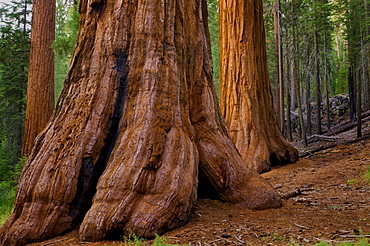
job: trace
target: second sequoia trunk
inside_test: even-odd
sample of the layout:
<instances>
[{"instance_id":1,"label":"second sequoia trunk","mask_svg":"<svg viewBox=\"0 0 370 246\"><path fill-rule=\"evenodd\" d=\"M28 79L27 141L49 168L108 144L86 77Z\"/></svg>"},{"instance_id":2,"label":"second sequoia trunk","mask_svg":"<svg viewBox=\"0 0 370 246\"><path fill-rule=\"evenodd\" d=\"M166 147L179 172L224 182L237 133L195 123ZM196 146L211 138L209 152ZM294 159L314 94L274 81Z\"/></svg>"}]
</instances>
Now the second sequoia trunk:
<instances>
[{"instance_id":1,"label":"second sequoia trunk","mask_svg":"<svg viewBox=\"0 0 370 246\"><path fill-rule=\"evenodd\" d=\"M250 167L259 172L268 171L274 165L296 162L298 158L298 152L284 137L278 128L275 116L268 72L263 20L263 11L262 0L226 0L219 2L220 42L220 90L221 110L224 116L232 138L241 155Z\"/></svg>"},{"instance_id":2,"label":"second sequoia trunk","mask_svg":"<svg viewBox=\"0 0 370 246\"><path fill-rule=\"evenodd\" d=\"M56 4L55 0L43 1L33 1L32 14L32 30L30 43L31 45L30 58L27 87L27 100L25 126L22 150L22 156L28 156L31 151L33 143L36 137L47 125L52 117L55 103L54 98L54 54L51 46L55 36L55 8Z\"/></svg>"},{"instance_id":3,"label":"second sequoia trunk","mask_svg":"<svg viewBox=\"0 0 370 246\"><path fill-rule=\"evenodd\" d=\"M211 79L210 54L207 25L206 1L191 0L155 1L81 0L80 5L81 18L78 42L57 110L52 122L39 136L21 177L16 199L14 212L1 229L1 240L4 245L17 245L56 236L78 227L81 240L92 241L132 234L142 237L150 237L186 223L197 197L198 176L202 176L214 187L220 199L255 209L273 208L281 206L280 196L268 183L255 172L247 168L232 142L224 125L217 104L214 87Z\"/></svg>"}]
</instances>

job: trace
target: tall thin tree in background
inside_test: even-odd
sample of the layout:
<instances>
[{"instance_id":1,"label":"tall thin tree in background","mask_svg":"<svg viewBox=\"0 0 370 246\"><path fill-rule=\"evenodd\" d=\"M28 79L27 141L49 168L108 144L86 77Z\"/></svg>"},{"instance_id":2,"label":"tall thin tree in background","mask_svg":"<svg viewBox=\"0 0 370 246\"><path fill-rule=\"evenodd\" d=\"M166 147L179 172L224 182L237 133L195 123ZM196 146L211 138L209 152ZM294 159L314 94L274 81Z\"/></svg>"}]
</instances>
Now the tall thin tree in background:
<instances>
[{"instance_id":1,"label":"tall thin tree in background","mask_svg":"<svg viewBox=\"0 0 370 246\"><path fill-rule=\"evenodd\" d=\"M292 45L291 52L291 70L292 90L292 94L294 90L294 92L298 111L298 116L299 132L300 136L303 140L304 145L306 148L308 144L307 142L306 129L305 127L303 113L302 108L301 87L299 79L298 81L297 70L297 47L298 45L296 39L296 18L297 20L296 11L296 7L294 2L292 0L290 8L291 12L291 47Z\"/></svg>"},{"instance_id":2,"label":"tall thin tree in background","mask_svg":"<svg viewBox=\"0 0 370 246\"><path fill-rule=\"evenodd\" d=\"M355 97L356 99L355 88L355 74L353 70L353 66L351 63L348 69L349 70L348 75L348 82L349 100L349 110L350 120L351 122L355 122L356 120L356 102Z\"/></svg>"},{"instance_id":3,"label":"tall thin tree in background","mask_svg":"<svg viewBox=\"0 0 370 246\"><path fill-rule=\"evenodd\" d=\"M357 92L356 110L358 112L357 115L357 138L363 137L362 136L362 120L361 116L362 112L362 108L361 104L362 98L362 84L360 79L357 83L357 88L356 86Z\"/></svg>"},{"instance_id":4,"label":"tall thin tree in background","mask_svg":"<svg viewBox=\"0 0 370 246\"><path fill-rule=\"evenodd\" d=\"M283 71L283 59L282 48L281 27L281 23L280 0L277 0L274 4L274 33L275 45L276 67L276 92L275 97L277 114L278 118L278 123L281 131L283 134L285 130L285 126L284 103L284 94Z\"/></svg>"},{"instance_id":5,"label":"tall thin tree in background","mask_svg":"<svg viewBox=\"0 0 370 246\"><path fill-rule=\"evenodd\" d=\"M311 99L311 89L310 85L311 77L311 70L310 51L310 44L308 41L308 35L307 33L306 38L305 53L306 57L305 66L306 64L305 71L305 100L306 108L307 128L307 135L311 135L312 133L312 120L311 114L312 116Z\"/></svg>"},{"instance_id":6,"label":"tall thin tree in background","mask_svg":"<svg viewBox=\"0 0 370 246\"><path fill-rule=\"evenodd\" d=\"M320 71L319 54L318 33L316 30L314 33L314 45L315 73L315 79L316 99L316 111L315 109L316 115L316 123L317 127L316 129L316 133L320 135L322 131L321 124L321 82Z\"/></svg>"},{"instance_id":7,"label":"tall thin tree in background","mask_svg":"<svg viewBox=\"0 0 370 246\"><path fill-rule=\"evenodd\" d=\"M26 112L25 127L22 151L22 155L26 156L30 154L36 136L44 129L51 118L54 108L54 54L51 46L55 36L55 12L56 4L55 0L33 0L32 15L31 48L30 55L30 59L28 76Z\"/></svg>"},{"instance_id":8,"label":"tall thin tree in background","mask_svg":"<svg viewBox=\"0 0 370 246\"><path fill-rule=\"evenodd\" d=\"M346 2L347 4L346 19L348 47L348 56L352 71L352 73L349 77L349 87L353 87L353 98L350 98L352 107L354 108L355 115L351 114L351 121L353 122L357 121L357 137L362 137L361 127L362 103L362 99L364 99L364 108L369 107L369 62L368 62L370 42L369 29L369 12L368 2L363 0L354 0Z\"/></svg>"},{"instance_id":9,"label":"tall thin tree in background","mask_svg":"<svg viewBox=\"0 0 370 246\"><path fill-rule=\"evenodd\" d=\"M284 135L288 141L293 141L292 134L292 119L291 115L292 107L292 91L294 90L293 85L294 83L291 81L293 80L291 70L291 59L288 59L288 56L283 57L283 61L285 70L287 71L285 74L283 81L285 80L286 81L285 86L285 90L286 94L285 101L286 101L284 113L285 113L286 122L286 126L285 130ZM284 50L288 51L285 53L287 53L290 48L291 44L287 43L285 43L285 44ZM283 31L287 32L287 28Z\"/></svg>"},{"instance_id":10,"label":"tall thin tree in background","mask_svg":"<svg viewBox=\"0 0 370 246\"><path fill-rule=\"evenodd\" d=\"M328 40L327 33L324 33L324 64L324 76L325 96L326 113L327 129L330 130L331 126L331 120L330 103L329 96L330 98L329 71L329 67L327 53L328 53L327 46Z\"/></svg>"}]
</instances>

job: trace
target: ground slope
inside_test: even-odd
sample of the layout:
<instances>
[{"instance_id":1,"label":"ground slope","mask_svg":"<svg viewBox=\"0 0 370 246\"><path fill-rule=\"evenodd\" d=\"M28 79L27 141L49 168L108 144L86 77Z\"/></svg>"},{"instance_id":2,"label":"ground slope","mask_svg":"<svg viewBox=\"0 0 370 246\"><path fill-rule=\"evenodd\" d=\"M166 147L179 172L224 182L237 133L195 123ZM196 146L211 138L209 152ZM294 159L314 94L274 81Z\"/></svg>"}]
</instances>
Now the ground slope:
<instances>
[{"instance_id":1,"label":"ground slope","mask_svg":"<svg viewBox=\"0 0 370 246\"><path fill-rule=\"evenodd\" d=\"M196 207L192 214L191 221L185 226L164 234L169 243L196 245L286 245L293 242L301 244L312 245L319 241L327 241L331 242L355 240L355 237L369 237L370 231L370 184L364 182L363 174L370 165L370 139L364 139L355 143L341 144L333 148L318 152L306 159L301 159L298 163L275 168L271 171L262 175L283 195L288 195L300 188L301 194L284 200L283 208L258 211L239 208L233 205L215 200L199 199ZM76 231L65 236L52 239L41 243L31 244L32 246L51 245L94 245L98 246L121 245L118 241L107 241L95 243L79 243Z\"/></svg>"}]
</instances>

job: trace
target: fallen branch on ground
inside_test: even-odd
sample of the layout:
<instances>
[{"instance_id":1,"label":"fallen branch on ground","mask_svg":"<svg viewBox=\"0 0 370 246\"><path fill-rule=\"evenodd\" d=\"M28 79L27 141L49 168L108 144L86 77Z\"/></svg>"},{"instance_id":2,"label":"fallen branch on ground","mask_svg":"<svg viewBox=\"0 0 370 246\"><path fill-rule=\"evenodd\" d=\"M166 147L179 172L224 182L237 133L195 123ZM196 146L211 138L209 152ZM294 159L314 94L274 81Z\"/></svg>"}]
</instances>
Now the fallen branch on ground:
<instances>
[{"instance_id":1,"label":"fallen branch on ground","mask_svg":"<svg viewBox=\"0 0 370 246\"><path fill-rule=\"evenodd\" d=\"M370 235L338 235L339 237L344 238L370 238Z\"/></svg>"},{"instance_id":2,"label":"fallen branch on ground","mask_svg":"<svg viewBox=\"0 0 370 246\"><path fill-rule=\"evenodd\" d=\"M282 198L287 199L301 195L302 195L302 193L300 189L296 189L298 190L294 190L286 193L281 196Z\"/></svg>"},{"instance_id":3,"label":"fallen branch on ground","mask_svg":"<svg viewBox=\"0 0 370 246\"><path fill-rule=\"evenodd\" d=\"M315 134L308 137L307 140L309 144L314 142L321 141L335 142L340 141L345 141L349 139L344 139L340 137L336 136L328 136Z\"/></svg>"},{"instance_id":4,"label":"fallen branch on ground","mask_svg":"<svg viewBox=\"0 0 370 246\"><path fill-rule=\"evenodd\" d=\"M302 158L312 155L317 152L323 150L329 149L335 147L339 144L346 144L355 143L364 139L366 139L370 137L370 134L367 134L363 136L364 137L353 139L348 140L338 143L334 143L332 144L319 146L309 150L304 150L304 152L299 153L299 157Z\"/></svg>"},{"instance_id":5,"label":"fallen branch on ground","mask_svg":"<svg viewBox=\"0 0 370 246\"><path fill-rule=\"evenodd\" d=\"M305 226L303 226L295 223L293 224L302 229L310 230L311 229Z\"/></svg>"},{"instance_id":6,"label":"fallen branch on ground","mask_svg":"<svg viewBox=\"0 0 370 246\"><path fill-rule=\"evenodd\" d=\"M331 127L331 129L327 131L323 131L324 134L322 135L328 136L337 134L348 130L357 126L357 121L353 122L350 122L349 120L335 126ZM361 118L362 123L364 123L368 121L370 121L370 111L365 111L367 112L362 113Z\"/></svg>"}]
</instances>

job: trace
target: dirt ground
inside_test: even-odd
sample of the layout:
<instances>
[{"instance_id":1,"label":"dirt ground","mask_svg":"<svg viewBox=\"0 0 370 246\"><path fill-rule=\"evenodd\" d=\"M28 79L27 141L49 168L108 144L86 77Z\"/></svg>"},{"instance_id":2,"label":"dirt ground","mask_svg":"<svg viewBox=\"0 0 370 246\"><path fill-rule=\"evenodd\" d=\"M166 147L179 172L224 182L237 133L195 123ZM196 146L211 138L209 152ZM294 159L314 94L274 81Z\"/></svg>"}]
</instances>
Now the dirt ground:
<instances>
[{"instance_id":1,"label":"dirt ground","mask_svg":"<svg viewBox=\"0 0 370 246\"><path fill-rule=\"evenodd\" d=\"M296 243L310 245L320 241L326 241L332 244L339 241L349 241L364 237L370 239L370 185L364 182L363 174L370 165L370 139L368 138L355 143L347 144L340 144L336 147L315 153L306 159L302 159L297 163L275 168L271 171L262 175L277 189L280 194L284 195L299 190L301 194L284 200L283 208L258 211L238 208L237 206L215 200L200 199L192 215L190 222L185 226L169 232L164 235L168 243L177 244L200 245L284 245ZM76 231L64 236L55 238L41 243L31 244L32 246L51 245L93 245L97 246L122 245L117 241L107 241L95 243L78 242Z\"/></svg>"}]
</instances>

